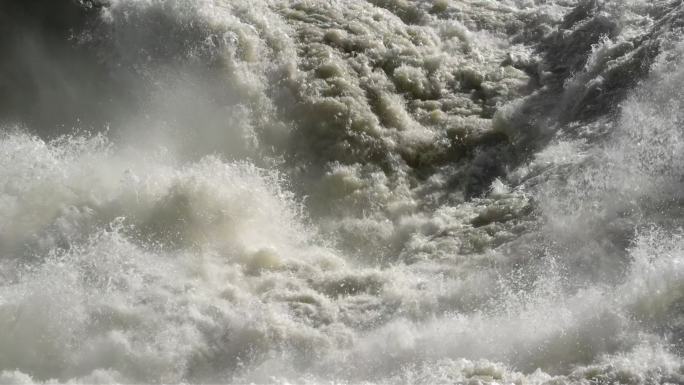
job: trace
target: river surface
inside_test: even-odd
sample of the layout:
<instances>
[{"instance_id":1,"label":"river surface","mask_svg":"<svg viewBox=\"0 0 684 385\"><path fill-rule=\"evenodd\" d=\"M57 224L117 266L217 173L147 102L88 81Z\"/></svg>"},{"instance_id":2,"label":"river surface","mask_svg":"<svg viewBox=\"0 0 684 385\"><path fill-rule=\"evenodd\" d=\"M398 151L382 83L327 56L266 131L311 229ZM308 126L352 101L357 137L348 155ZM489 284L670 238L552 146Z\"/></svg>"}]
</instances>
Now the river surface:
<instances>
[{"instance_id":1,"label":"river surface","mask_svg":"<svg viewBox=\"0 0 684 385\"><path fill-rule=\"evenodd\" d=\"M60 383L315 384L631 384L684 384L684 3L680 0L80 0L1 0L0 5L0 384Z\"/></svg>"}]
</instances>

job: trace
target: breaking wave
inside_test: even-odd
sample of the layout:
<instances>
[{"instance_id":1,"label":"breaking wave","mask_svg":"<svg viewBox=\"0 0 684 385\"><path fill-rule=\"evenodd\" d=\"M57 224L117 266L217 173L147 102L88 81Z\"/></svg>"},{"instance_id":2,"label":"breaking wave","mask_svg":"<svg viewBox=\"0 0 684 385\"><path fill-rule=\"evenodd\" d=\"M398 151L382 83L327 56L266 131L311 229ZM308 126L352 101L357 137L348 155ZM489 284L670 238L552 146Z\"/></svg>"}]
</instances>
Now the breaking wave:
<instances>
[{"instance_id":1,"label":"breaking wave","mask_svg":"<svg viewBox=\"0 0 684 385\"><path fill-rule=\"evenodd\" d=\"M681 1L557 0L332 0L328 1L228 0L8 0L0 4L0 316L0 383L233 383L684 384L684 195L684 5Z\"/></svg>"}]
</instances>

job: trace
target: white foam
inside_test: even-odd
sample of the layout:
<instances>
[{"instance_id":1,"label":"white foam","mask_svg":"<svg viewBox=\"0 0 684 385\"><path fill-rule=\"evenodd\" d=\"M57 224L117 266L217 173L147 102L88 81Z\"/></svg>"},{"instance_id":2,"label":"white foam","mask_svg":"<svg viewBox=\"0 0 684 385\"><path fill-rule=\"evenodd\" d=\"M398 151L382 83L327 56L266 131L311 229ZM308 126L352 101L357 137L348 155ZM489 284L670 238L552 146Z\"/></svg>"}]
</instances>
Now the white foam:
<instances>
[{"instance_id":1,"label":"white foam","mask_svg":"<svg viewBox=\"0 0 684 385\"><path fill-rule=\"evenodd\" d=\"M142 103L98 135L87 131L52 138L39 128L3 126L0 141L0 383L442 383L497 384L682 383L684 374L680 353L684 267L680 224L682 75L677 32L666 27L679 11L664 3L600 1L599 28L616 19L616 35L585 43L593 13L560 27L577 1L257 1L116 0L105 5L80 43L95 54L114 79L128 85ZM627 92L620 107L591 121L564 122L546 100L572 107L638 58L637 37L657 43L661 50L649 77ZM562 80L549 70L545 44L566 37L584 62Z\"/></svg>"}]
</instances>

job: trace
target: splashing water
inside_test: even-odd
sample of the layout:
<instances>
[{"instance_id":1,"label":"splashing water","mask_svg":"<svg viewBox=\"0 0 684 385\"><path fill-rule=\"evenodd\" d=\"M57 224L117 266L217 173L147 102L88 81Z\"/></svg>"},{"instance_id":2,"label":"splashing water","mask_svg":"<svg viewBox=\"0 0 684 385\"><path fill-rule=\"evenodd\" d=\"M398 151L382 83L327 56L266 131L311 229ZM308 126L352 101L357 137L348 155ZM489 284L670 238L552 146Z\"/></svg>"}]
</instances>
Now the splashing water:
<instances>
[{"instance_id":1,"label":"splashing water","mask_svg":"<svg viewBox=\"0 0 684 385\"><path fill-rule=\"evenodd\" d=\"M681 1L365 0L297 1L147 0L7 1L0 4L0 207L0 383L231 383L684 384L684 232L682 226L684 179L684 42L684 5Z\"/></svg>"}]
</instances>

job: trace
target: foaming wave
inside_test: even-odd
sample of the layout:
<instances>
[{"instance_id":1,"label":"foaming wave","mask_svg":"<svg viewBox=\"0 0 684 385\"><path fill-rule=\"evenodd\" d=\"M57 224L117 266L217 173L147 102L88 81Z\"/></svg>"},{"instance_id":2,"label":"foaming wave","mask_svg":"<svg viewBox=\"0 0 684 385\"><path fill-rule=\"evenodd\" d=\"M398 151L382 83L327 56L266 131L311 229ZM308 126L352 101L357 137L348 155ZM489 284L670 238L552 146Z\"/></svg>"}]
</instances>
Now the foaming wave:
<instances>
[{"instance_id":1,"label":"foaming wave","mask_svg":"<svg viewBox=\"0 0 684 385\"><path fill-rule=\"evenodd\" d=\"M681 4L673 2L538 1L250 1L118 0L70 3L78 18L47 29L30 24L51 8L21 8L26 30L35 50L12 49L8 66L36 84L23 92L15 81L0 81L0 96L9 96L12 113L1 116L27 127L2 126L0 149L0 383L398 383L658 384L684 382L681 362L683 279L681 215L682 137ZM59 32L54 43L43 41L46 31ZM64 118L84 120L74 132ZM81 79L74 75L86 68L93 70ZM91 90L91 78L104 91Z\"/></svg>"},{"instance_id":2,"label":"foaming wave","mask_svg":"<svg viewBox=\"0 0 684 385\"><path fill-rule=\"evenodd\" d=\"M81 378L102 381L179 381L184 378L218 381L220 372L233 370L281 344L322 345L320 333L314 329L305 330L280 309L279 300L309 274L339 268L345 263L330 251L311 245L313 235L304 224L293 197L281 189L279 177L246 163L226 163L212 157L180 167L161 156L136 157L133 153L116 150L101 136L61 138L49 143L23 133L2 136L3 155L12 168L2 170L13 183L2 186L3 229L2 247L4 284L1 293L1 322L5 331L1 338L0 361L4 367L20 367L37 380Z\"/></svg>"}]
</instances>

